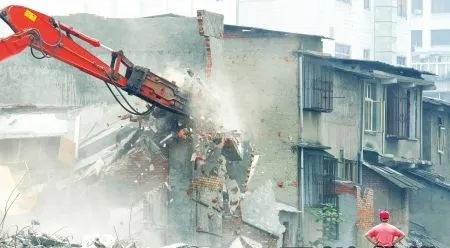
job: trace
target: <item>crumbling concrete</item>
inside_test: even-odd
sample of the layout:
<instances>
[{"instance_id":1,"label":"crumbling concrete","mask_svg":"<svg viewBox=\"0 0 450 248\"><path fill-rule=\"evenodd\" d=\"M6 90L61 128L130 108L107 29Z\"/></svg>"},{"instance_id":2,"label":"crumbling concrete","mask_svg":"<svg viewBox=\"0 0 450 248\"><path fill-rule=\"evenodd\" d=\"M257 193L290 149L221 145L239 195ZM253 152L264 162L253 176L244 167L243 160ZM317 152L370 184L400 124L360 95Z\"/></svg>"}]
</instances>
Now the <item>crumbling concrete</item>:
<instances>
[{"instance_id":1,"label":"crumbling concrete","mask_svg":"<svg viewBox=\"0 0 450 248\"><path fill-rule=\"evenodd\" d=\"M285 227L280 223L279 216L279 209L277 208L277 204L274 189L273 191L274 185L269 179L263 186L261 186L252 192L248 192L244 197L240 204L242 212L242 220L245 222L257 227L270 233L278 237L282 237L283 232L285 231ZM279 247L281 244L282 239L279 239Z\"/></svg>"}]
</instances>

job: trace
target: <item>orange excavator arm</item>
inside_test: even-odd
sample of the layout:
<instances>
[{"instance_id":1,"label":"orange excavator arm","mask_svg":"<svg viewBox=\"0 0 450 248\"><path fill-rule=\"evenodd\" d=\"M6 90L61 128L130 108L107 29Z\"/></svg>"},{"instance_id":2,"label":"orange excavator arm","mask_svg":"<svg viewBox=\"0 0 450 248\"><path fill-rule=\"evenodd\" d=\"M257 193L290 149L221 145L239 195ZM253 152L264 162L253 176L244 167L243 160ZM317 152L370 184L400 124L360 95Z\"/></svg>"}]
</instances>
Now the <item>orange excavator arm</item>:
<instances>
[{"instance_id":1,"label":"orange excavator arm","mask_svg":"<svg viewBox=\"0 0 450 248\"><path fill-rule=\"evenodd\" d=\"M175 83L167 80L153 73L147 68L135 65L126 57L122 51L116 51L106 46L99 41L84 34L65 24L56 21L51 17L34 10L22 6L12 5L0 10L0 18L6 22L15 34L0 40L0 61L19 53L28 47L39 51L48 57L53 57L105 82L112 93L111 86L115 87L140 98L152 105L171 112L187 116L187 100L183 97ZM107 64L75 41L73 36L95 48L103 48L111 53L111 64ZM141 114L129 106L134 110L128 112L135 114Z\"/></svg>"}]
</instances>

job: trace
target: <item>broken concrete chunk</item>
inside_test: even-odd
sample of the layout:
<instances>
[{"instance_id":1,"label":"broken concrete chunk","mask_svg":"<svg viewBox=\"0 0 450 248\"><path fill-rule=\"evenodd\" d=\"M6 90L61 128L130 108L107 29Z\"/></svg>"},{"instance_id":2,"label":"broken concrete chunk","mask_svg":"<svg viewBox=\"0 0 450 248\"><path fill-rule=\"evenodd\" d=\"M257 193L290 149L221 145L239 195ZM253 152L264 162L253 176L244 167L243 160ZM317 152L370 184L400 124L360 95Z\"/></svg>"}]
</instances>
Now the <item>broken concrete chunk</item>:
<instances>
[{"instance_id":1,"label":"broken concrete chunk","mask_svg":"<svg viewBox=\"0 0 450 248\"><path fill-rule=\"evenodd\" d=\"M228 161L241 161L243 158L243 152L242 148L236 138L227 138L224 143L222 151L222 153Z\"/></svg>"}]
</instances>

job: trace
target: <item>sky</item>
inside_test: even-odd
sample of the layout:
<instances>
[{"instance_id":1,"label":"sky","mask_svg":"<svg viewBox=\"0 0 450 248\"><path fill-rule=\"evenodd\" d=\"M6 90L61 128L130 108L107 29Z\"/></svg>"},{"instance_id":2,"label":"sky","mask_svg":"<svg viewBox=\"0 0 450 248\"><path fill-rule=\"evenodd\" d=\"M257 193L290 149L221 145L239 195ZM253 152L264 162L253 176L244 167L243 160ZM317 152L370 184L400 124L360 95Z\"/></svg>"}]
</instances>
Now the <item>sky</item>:
<instances>
[{"instance_id":1,"label":"sky","mask_svg":"<svg viewBox=\"0 0 450 248\"><path fill-rule=\"evenodd\" d=\"M206 9L217 13L224 14L224 22L228 24L235 24L235 16L236 0L94 0L59 0L57 5L55 1L47 0L0 0L0 9L9 5L20 5L25 6L51 16L61 16L79 13L88 13L106 17L121 18L133 18L171 13L188 16L196 16L196 9ZM4 36L12 33L4 23L0 23L0 33Z\"/></svg>"}]
</instances>

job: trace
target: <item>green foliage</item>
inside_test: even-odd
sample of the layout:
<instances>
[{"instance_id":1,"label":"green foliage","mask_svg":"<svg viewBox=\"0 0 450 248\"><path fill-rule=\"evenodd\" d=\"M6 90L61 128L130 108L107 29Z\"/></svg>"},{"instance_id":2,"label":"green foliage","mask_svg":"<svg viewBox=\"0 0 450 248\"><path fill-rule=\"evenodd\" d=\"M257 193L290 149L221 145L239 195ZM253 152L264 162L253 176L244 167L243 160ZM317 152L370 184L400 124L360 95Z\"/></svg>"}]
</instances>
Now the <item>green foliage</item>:
<instances>
[{"instance_id":1,"label":"green foliage","mask_svg":"<svg viewBox=\"0 0 450 248\"><path fill-rule=\"evenodd\" d=\"M316 217L316 221L318 222L322 222L325 224L335 225L343 222L344 220L341 213L338 210L334 205L329 203L322 204L322 208L320 208L312 210L312 214Z\"/></svg>"},{"instance_id":2,"label":"green foliage","mask_svg":"<svg viewBox=\"0 0 450 248\"><path fill-rule=\"evenodd\" d=\"M322 238L310 243L313 247L318 247L319 245L335 239L336 226L344 221L342 214L338 210L334 204L326 203L320 208L311 209L311 213L315 218L316 222L322 222L322 227L323 225L322 231L323 235Z\"/></svg>"}]
</instances>

